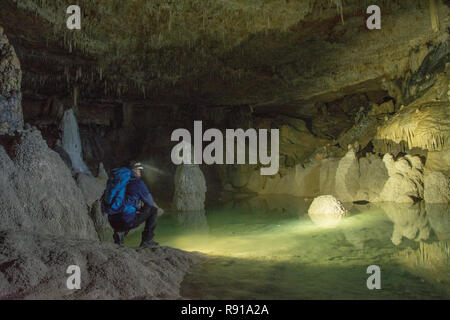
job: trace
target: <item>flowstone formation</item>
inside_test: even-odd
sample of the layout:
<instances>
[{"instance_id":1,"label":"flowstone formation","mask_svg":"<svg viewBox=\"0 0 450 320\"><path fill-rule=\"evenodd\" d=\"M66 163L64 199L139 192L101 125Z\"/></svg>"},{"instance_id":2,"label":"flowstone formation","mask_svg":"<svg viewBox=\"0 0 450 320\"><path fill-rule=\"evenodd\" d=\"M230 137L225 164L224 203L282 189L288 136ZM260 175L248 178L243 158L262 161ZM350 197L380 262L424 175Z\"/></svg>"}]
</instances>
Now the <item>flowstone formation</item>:
<instances>
[{"instance_id":1,"label":"flowstone formation","mask_svg":"<svg viewBox=\"0 0 450 320\"><path fill-rule=\"evenodd\" d=\"M434 151L441 151L449 147L450 142L450 110L448 102L431 102L418 106L413 106L403 109L378 129L374 142L375 150L385 153L388 152L396 153L414 149Z\"/></svg>"},{"instance_id":2,"label":"flowstone formation","mask_svg":"<svg viewBox=\"0 0 450 320\"><path fill-rule=\"evenodd\" d=\"M81 140L79 132L79 129L76 117L72 109L70 109L65 111L61 124L62 136L62 147L67 153L70 157L73 169L77 172L81 173L90 174L90 172L88 168L85 164L83 160L83 156Z\"/></svg>"}]
</instances>

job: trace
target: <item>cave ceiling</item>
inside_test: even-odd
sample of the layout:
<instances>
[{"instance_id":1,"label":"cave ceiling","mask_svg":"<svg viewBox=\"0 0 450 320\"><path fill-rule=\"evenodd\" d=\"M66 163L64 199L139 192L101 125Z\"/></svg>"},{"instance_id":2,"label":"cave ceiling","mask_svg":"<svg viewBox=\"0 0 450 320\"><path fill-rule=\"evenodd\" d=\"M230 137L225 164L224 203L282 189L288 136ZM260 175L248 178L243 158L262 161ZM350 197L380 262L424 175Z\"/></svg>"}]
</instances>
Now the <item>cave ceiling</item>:
<instances>
[{"instance_id":1,"label":"cave ceiling","mask_svg":"<svg viewBox=\"0 0 450 320\"><path fill-rule=\"evenodd\" d=\"M70 93L76 88L78 94L87 98L101 94L104 99L145 99L204 105L229 106L249 105L259 108L279 107L305 109L306 114L311 102L331 101L349 94L390 89L385 83L402 77L411 67L411 52L417 52L417 59L423 58L426 43L432 46L445 40L446 32L430 32L431 25L428 1L374 1L383 7L383 30L370 32L365 26L367 16L365 10L370 2L357 0L203 0L120 0L76 0L82 10L82 28L79 32L66 29L66 9L74 1L56 0L1 0L0 22L16 48L24 66L24 91L30 95L53 91Z\"/></svg>"}]
</instances>

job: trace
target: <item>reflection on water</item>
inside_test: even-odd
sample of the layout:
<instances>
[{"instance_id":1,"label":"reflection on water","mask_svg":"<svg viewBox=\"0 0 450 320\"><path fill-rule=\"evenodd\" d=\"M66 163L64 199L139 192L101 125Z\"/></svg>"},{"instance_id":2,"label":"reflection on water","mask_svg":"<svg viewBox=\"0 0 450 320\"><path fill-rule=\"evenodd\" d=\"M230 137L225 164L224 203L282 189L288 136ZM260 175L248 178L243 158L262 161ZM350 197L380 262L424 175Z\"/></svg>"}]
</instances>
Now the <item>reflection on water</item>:
<instances>
[{"instance_id":1,"label":"reflection on water","mask_svg":"<svg viewBox=\"0 0 450 320\"><path fill-rule=\"evenodd\" d=\"M323 229L306 214L311 201L287 196L271 196L254 198L226 203L216 209L205 212L170 213L160 220L156 232L158 241L162 244L190 251L200 251L211 257L207 262L192 267L182 285L182 296L195 299L450 299L449 241L450 237L450 217L448 205L402 204L387 203L359 205L345 204L350 214L342 218L333 229ZM367 290L366 281L369 276L366 272L368 265L379 265L382 273L382 290ZM128 245L138 245L138 233L126 240Z\"/></svg>"},{"instance_id":2,"label":"reflection on water","mask_svg":"<svg viewBox=\"0 0 450 320\"><path fill-rule=\"evenodd\" d=\"M427 203L425 207L428 219L433 230L437 236L441 240L450 240L450 221L449 217L450 213L450 209L448 204L429 204Z\"/></svg>"},{"instance_id":3,"label":"reflection on water","mask_svg":"<svg viewBox=\"0 0 450 320\"><path fill-rule=\"evenodd\" d=\"M205 211L192 211L187 213L185 212L180 212L176 213L177 219L177 225L190 232L195 231L200 232L204 232L209 233L209 228L206 216Z\"/></svg>"},{"instance_id":4,"label":"reflection on water","mask_svg":"<svg viewBox=\"0 0 450 320\"><path fill-rule=\"evenodd\" d=\"M340 223L343 216L339 214L316 214L312 215L309 215L309 217L316 226L327 229L336 228L339 224Z\"/></svg>"},{"instance_id":5,"label":"reflection on water","mask_svg":"<svg viewBox=\"0 0 450 320\"><path fill-rule=\"evenodd\" d=\"M394 224L394 228L391 240L392 240L393 244L397 245L401 244L403 238L418 241L426 240L429 238L431 229L429 221L426 214L424 203L408 204L399 205L394 203L381 203L379 205L389 218Z\"/></svg>"}]
</instances>

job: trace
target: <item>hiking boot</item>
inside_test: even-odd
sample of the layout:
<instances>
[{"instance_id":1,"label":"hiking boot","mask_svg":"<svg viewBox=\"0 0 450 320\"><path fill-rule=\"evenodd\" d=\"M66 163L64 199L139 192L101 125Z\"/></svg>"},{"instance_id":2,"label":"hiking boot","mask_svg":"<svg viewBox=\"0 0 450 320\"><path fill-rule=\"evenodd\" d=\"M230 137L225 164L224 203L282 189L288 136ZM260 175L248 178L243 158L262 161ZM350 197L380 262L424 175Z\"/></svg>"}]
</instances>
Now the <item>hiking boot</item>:
<instances>
[{"instance_id":1,"label":"hiking boot","mask_svg":"<svg viewBox=\"0 0 450 320\"><path fill-rule=\"evenodd\" d=\"M118 245L124 245L126 232L114 232L113 239L114 239L114 243Z\"/></svg>"},{"instance_id":2,"label":"hiking boot","mask_svg":"<svg viewBox=\"0 0 450 320\"><path fill-rule=\"evenodd\" d=\"M152 240L150 241L145 241L141 242L140 246L141 248L150 247L158 247L159 245L160 244Z\"/></svg>"}]
</instances>

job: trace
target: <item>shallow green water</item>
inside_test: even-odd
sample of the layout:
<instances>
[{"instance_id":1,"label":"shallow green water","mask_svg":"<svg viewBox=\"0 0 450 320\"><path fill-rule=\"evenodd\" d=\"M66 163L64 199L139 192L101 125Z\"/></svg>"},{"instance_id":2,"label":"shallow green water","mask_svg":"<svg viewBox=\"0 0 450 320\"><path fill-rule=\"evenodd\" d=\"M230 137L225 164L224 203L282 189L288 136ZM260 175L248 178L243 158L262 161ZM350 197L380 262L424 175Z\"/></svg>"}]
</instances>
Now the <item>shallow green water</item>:
<instances>
[{"instance_id":1,"label":"shallow green water","mask_svg":"<svg viewBox=\"0 0 450 320\"><path fill-rule=\"evenodd\" d=\"M182 283L181 293L185 298L200 299L450 299L450 270L449 266L450 230L450 215L447 205L426 205L422 203L411 205L382 204L378 205L347 205L351 213L340 221L312 221L306 212L310 202L298 198L282 196L261 197L224 204L204 213L168 213L159 220L155 238L160 244L191 251L198 251L209 255L208 261L192 267ZM366 283L368 278L367 269L369 265L378 265L381 269L381 290L368 290ZM127 245L137 246L141 235L137 232L127 237Z\"/></svg>"}]
</instances>

